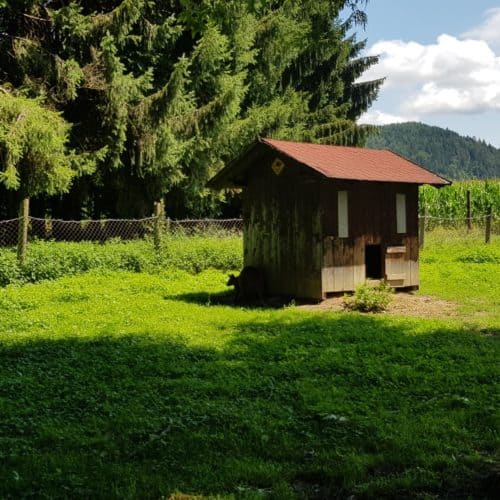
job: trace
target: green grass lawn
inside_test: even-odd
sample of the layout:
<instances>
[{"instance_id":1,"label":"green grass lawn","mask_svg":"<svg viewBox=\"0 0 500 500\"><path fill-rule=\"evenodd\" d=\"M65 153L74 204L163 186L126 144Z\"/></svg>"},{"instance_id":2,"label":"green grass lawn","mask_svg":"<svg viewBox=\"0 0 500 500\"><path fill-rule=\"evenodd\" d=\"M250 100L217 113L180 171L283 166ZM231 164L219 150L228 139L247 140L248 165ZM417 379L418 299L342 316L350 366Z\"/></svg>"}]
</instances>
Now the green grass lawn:
<instances>
[{"instance_id":1,"label":"green grass lawn","mask_svg":"<svg viewBox=\"0 0 500 500\"><path fill-rule=\"evenodd\" d=\"M177 492L226 498L375 498L434 498L438 496L494 497L494 470L498 476L499 280L498 247L449 251L435 247L422 255L422 291L460 303L458 317L432 320L351 313L307 312L295 306L281 309L247 309L216 304L226 289L224 272L209 270L195 276L181 270L152 274L100 270L36 284L0 288L0 498L163 498Z\"/></svg>"},{"instance_id":2,"label":"green grass lawn","mask_svg":"<svg viewBox=\"0 0 500 500\"><path fill-rule=\"evenodd\" d=\"M421 283L420 292L453 301L459 304L462 322L473 325L500 330L500 235L493 235L491 244L487 245L483 244L483 236L480 232L470 237L458 238L454 231L440 230L434 230L426 237L427 245L421 255L420 264Z\"/></svg>"}]
</instances>

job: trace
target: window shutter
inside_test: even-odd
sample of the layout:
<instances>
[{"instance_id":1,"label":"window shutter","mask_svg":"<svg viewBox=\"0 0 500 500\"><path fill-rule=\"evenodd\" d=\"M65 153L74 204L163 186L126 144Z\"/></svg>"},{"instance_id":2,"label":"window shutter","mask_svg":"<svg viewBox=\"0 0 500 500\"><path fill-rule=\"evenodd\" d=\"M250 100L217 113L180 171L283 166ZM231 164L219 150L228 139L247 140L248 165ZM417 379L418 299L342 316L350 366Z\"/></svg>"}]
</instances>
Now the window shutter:
<instances>
[{"instance_id":1,"label":"window shutter","mask_svg":"<svg viewBox=\"0 0 500 500\"><path fill-rule=\"evenodd\" d=\"M348 191L339 191L338 194L338 238L348 238Z\"/></svg>"},{"instance_id":2,"label":"window shutter","mask_svg":"<svg viewBox=\"0 0 500 500\"><path fill-rule=\"evenodd\" d=\"M406 194L397 193L396 196L396 219L397 233L399 234L407 232L406 221Z\"/></svg>"}]
</instances>

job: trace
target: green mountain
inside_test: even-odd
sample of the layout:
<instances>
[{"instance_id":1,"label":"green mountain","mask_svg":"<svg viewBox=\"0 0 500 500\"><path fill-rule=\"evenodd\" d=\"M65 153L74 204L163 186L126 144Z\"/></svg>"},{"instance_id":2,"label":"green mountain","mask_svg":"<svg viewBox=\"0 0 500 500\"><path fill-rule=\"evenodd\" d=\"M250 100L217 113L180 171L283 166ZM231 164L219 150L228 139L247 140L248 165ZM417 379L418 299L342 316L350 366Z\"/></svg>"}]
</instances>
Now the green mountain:
<instances>
[{"instance_id":1,"label":"green mountain","mask_svg":"<svg viewBox=\"0 0 500 500\"><path fill-rule=\"evenodd\" d=\"M368 138L366 146L375 149L389 149L451 180L496 178L500 177L500 149L496 148L482 140L462 136L448 129L427 125L422 123L408 122L409 123L391 124L380 127L380 132Z\"/></svg>"}]
</instances>

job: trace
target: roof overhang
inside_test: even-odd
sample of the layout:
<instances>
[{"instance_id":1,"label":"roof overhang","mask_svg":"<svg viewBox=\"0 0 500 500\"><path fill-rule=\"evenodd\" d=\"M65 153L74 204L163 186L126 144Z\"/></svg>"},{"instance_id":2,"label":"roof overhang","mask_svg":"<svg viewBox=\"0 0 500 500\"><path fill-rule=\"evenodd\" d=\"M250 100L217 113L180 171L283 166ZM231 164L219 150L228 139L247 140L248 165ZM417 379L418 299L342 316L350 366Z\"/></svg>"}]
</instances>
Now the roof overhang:
<instances>
[{"instance_id":1,"label":"roof overhang","mask_svg":"<svg viewBox=\"0 0 500 500\"><path fill-rule=\"evenodd\" d=\"M246 182L246 174L253 164L263 157L267 149L262 140L255 141L236 158L229 163L207 182L207 187L217 190L231 188L240 188L245 186Z\"/></svg>"}]
</instances>

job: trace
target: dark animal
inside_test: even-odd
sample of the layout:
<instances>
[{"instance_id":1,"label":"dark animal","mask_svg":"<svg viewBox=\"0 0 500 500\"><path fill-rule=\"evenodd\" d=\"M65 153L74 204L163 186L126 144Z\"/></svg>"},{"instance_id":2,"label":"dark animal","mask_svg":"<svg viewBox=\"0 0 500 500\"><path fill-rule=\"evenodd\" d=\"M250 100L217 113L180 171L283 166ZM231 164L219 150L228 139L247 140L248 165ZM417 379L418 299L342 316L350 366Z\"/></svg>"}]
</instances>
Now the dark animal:
<instances>
[{"instance_id":1,"label":"dark animal","mask_svg":"<svg viewBox=\"0 0 500 500\"><path fill-rule=\"evenodd\" d=\"M235 302L241 302L258 299L263 302L265 291L265 276L262 270L252 266L247 266L242 269L240 276L230 275L226 286L234 286L235 292Z\"/></svg>"}]
</instances>

